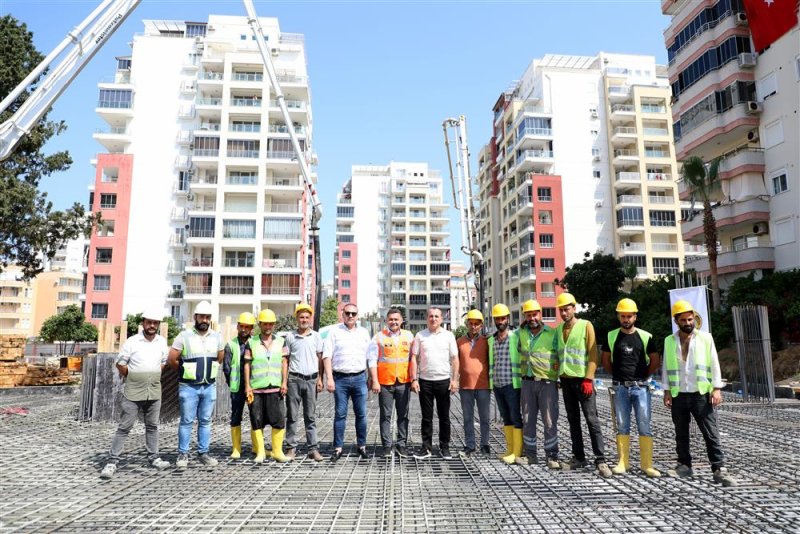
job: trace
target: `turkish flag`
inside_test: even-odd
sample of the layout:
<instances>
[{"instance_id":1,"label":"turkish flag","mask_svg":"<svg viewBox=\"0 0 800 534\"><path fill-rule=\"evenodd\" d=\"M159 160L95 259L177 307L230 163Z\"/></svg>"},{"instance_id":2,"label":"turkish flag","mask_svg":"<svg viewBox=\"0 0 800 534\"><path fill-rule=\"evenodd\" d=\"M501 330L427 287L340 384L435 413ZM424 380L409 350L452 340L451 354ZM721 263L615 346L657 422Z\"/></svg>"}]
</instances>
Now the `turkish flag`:
<instances>
[{"instance_id":1,"label":"turkish flag","mask_svg":"<svg viewBox=\"0 0 800 534\"><path fill-rule=\"evenodd\" d=\"M797 0L744 0L744 6L751 31L753 41L756 51L760 52L797 25L797 10L798 4Z\"/></svg>"}]
</instances>

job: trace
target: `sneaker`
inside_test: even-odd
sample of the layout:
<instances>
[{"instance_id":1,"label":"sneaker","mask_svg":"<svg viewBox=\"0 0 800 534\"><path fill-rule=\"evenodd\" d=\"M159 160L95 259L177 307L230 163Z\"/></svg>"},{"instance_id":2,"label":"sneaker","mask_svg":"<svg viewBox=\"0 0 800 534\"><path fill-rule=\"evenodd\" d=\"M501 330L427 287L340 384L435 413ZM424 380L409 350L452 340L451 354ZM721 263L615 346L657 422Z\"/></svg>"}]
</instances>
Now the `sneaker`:
<instances>
[{"instance_id":1,"label":"sneaker","mask_svg":"<svg viewBox=\"0 0 800 534\"><path fill-rule=\"evenodd\" d=\"M398 445L396 448L397 454L402 458L406 458L409 456L409 452L406 446L402 445Z\"/></svg>"},{"instance_id":2,"label":"sneaker","mask_svg":"<svg viewBox=\"0 0 800 534\"><path fill-rule=\"evenodd\" d=\"M177 458L175 464L176 468L181 469L186 469L188 466L188 454L184 453L180 453Z\"/></svg>"},{"instance_id":3,"label":"sneaker","mask_svg":"<svg viewBox=\"0 0 800 534\"><path fill-rule=\"evenodd\" d=\"M693 472L692 468L683 464L677 464L677 466L673 469L668 470L668 475L672 477L681 477L679 478L691 477L693 476Z\"/></svg>"},{"instance_id":4,"label":"sneaker","mask_svg":"<svg viewBox=\"0 0 800 534\"><path fill-rule=\"evenodd\" d=\"M414 452L413 457L417 459L425 459L429 458L433 455L432 454L430 450L424 447L420 447Z\"/></svg>"},{"instance_id":5,"label":"sneaker","mask_svg":"<svg viewBox=\"0 0 800 534\"><path fill-rule=\"evenodd\" d=\"M491 450L488 444L483 446L481 446L480 450L481 454L488 455L492 454L491 453Z\"/></svg>"},{"instance_id":6,"label":"sneaker","mask_svg":"<svg viewBox=\"0 0 800 534\"><path fill-rule=\"evenodd\" d=\"M284 452L285 457L289 459L291 461L295 459L296 455L296 449L292 448L291 449L287 449L285 453Z\"/></svg>"},{"instance_id":7,"label":"sneaker","mask_svg":"<svg viewBox=\"0 0 800 534\"><path fill-rule=\"evenodd\" d=\"M159 470L162 470L167 468L170 467L170 463L160 458L156 458L151 461L151 466Z\"/></svg>"},{"instance_id":8,"label":"sneaker","mask_svg":"<svg viewBox=\"0 0 800 534\"><path fill-rule=\"evenodd\" d=\"M317 462L319 462L323 460L323 456L321 455L317 449L314 449L308 453L308 458L309 458Z\"/></svg>"},{"instance_id":9,"label":"sneaker","mask_svg":"<svg viewBox=\"0 0 800 534\"><path fill-rule=\"evenodd\" d=\"M526 455L520 456L515 458L515 464L520 465L533 465L537 463L537 457L534 455Z\"/></svg>"},{"instance_id":10,"label":"sneaker","mask_svg":"<svg viewBox=\"0 0 800 534\"><path fill-rule=\"evenodd\" d=\"M367 452L366 447L359 447L358 449L358 453L359 459L368 459L369 457L368 453Z\"/></svg>"},{"instance_id":11,"label":"sneaker","mask_svg":"<svg viewBox=\"0 0 800 534\"><path fill-rule=\"evenodd\" d=\"M548 458L547 461L547 467L550 469L554 470L558 470L562 469L562 466L560 462L555 458Z\"/></svg>"},{"instance_id":12,"label":"sneaker","mask_svg":"<svg viewBox=\"0 0 800 534\"><path fill-rule=\"evenodd\" d=\"M568 471L570 470L574 470L586 467L588 464L586 460L579 460L573 456L568 462L562 462L561 465L562 470Z\"/></svg>"},{"instance_id":13,"label":"sneaker","mask_svg":"<svg viewBox=\"0 0 800 534\"><path fill-rule=\"evenodd\" d=\"M212 457L207 453L201 453L198 458L200 463L208 467L213 467L217 465L218 461Z\"/></svg>"},{"instance_id":14,"label":"sneaker","mask_svg":"<svg viewBox=\"0 0 800 534\"><path fill-rule=\"evenodd\" d=\"M732 487L737 486L737 481L733 478L725 467L721 467L713 472L713 482L715 483L722 484L723 487Z\"/></svg>"},{"instance_id":15,"label":"sneaker","mask_svg":"<svg viewBox=\"0 0 800 534\"><path fill-rule=\"evenodd\" d=\"M117 469L116 464L108 463L104 467L100 474L100 478L105 479L111 479L114 475Z\"/></svg>"},{"instance_id":16,"label":"sneaker","mask_svg":"<svg viewBox=\"0 0 800 534\"><path fill-rule=\"evenodd\" d=\"M394 452L393 448L391 446L387 447L382 447L379 451L379 456L383 457L384 458L391 459L393 456Z\"/></svg>"},{"instance_id":17,"label":"sneaker","mask_svg":"<svg viewBox=\"0 0 800 534\"><path fill-rule=\"evenodd\" d=\"M330 458L332 463L336 463L342 456L342 450L336 448Z\"/></svg>"},{"instance_id":18,"label":"sneaker","mask_svg":"<svg viewBox=\"0 0 800 534\"><path fill-rule=\"evenodd\" d=\"M601 462L596 465L599 474L604 478L612 478L613 474L607 463Z\"/></svg>"},{"instance_id":19,"label":"sneaker","mask_svg":"<svg viewBox=\"0 0 800 534\"><path fill-rule=\"evenodd\" d=\"M459 452L459 456L466 458L470 457L478 451L474 448L465 447Z\"/></svg>"},{"instance_id":20,"label":"sneaker","mask_svg":"<svg viewBox=\"0 0 800 534\"><path fill-rule=\"evenodd\" d=\"M450 452L449 447L441 447L440 450L440 454L443 459L452 459L453 457L451 453Z\"/></svg>"}]
</instances>

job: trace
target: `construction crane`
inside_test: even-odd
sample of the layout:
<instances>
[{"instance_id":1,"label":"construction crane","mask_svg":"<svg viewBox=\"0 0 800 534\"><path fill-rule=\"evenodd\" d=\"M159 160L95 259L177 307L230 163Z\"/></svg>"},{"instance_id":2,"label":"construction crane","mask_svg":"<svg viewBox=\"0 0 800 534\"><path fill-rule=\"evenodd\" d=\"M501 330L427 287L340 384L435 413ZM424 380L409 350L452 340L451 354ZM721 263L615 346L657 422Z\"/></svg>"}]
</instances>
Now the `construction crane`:
<instances>
[{"instance_id":1,"label":"construction crane","mask_svg":"<svg viewBox=\"0 0 800 534\"><path fill-rule=\"evenodd\" d=\"M141 0L104 0L94 11L68 34L23 81L0 102L0 113L11 108L23 92L27 90L46 70L50 69L36 88L7 121L0 125L0 161L8 159L19 141L31 131L76 77L127 18L140 5ZM322 207L310 174L308 161L299 144L275 71L252 0L243 0L249 24L252 30L285 122L308 195L311 212L310 230L315 261L315 276L314 297L315 303L314 326L318 330L321 311L321 262L319 244L319 222L322 216ZM66 55L54 66L55 61L66 51Z\"/></svg>"},{"instance_id":2,"label":"construction crane","mask_svg":"<svg viewBox=\"0 0 800 534\"><path fill-rule=\"evenodd\" d=\"M476 308L482 312L485 305L484 285L485 267L484 259L478 249L478 227L476 218L469 163L469 151L467 137L466 118L462 114L458 119L452 118L445 119L442 124L453 196L454 207L459 210L461 230L461 251L470 257L471 265L470 271L473 275L478 296L478 302ZM456 165L454 170L450 137L451 130L455 140Z\"/></svg>"}]
</instances>

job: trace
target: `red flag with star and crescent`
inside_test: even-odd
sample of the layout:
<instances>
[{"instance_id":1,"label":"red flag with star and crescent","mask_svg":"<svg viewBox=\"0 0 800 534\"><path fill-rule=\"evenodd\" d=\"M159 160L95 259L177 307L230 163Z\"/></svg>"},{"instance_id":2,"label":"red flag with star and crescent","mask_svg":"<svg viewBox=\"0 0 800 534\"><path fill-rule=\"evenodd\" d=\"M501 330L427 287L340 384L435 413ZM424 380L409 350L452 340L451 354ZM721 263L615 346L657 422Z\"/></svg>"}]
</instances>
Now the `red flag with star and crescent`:
<instances>
[{"instance_id":1,"label":"red flag with star and crescent","mask_svg":"<svg viewBox=\"0 0 800 534\"><path fill-rule=\"evenodd\" d=\"M750 28L755 50L760 52L769 46L795 26L798 22L797 13L798 4L797 0L744 0L744 6Z\"/></svg>"}]
</instances>

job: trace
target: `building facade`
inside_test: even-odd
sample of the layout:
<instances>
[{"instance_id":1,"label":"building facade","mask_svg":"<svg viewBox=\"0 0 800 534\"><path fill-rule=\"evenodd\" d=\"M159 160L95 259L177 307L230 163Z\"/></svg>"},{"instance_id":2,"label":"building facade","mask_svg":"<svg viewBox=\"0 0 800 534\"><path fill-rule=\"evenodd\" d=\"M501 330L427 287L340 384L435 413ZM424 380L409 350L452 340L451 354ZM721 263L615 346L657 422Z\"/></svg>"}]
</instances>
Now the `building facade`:
<instances>
[{"instance_id":1,"label":"building facade","mask_svg":"<svg viewBox=\"0 0 800 534\"><path fill-rule=\"evenodd\" d=\"M454 330L459 327L466 324L466 314L473 306L477 304L477 292L475 284L475 279L471 272L460 262L454 262L451 264L449 285L450 291L450 300L451 312L450 329Z\"/></svg>"}]
</instances>

